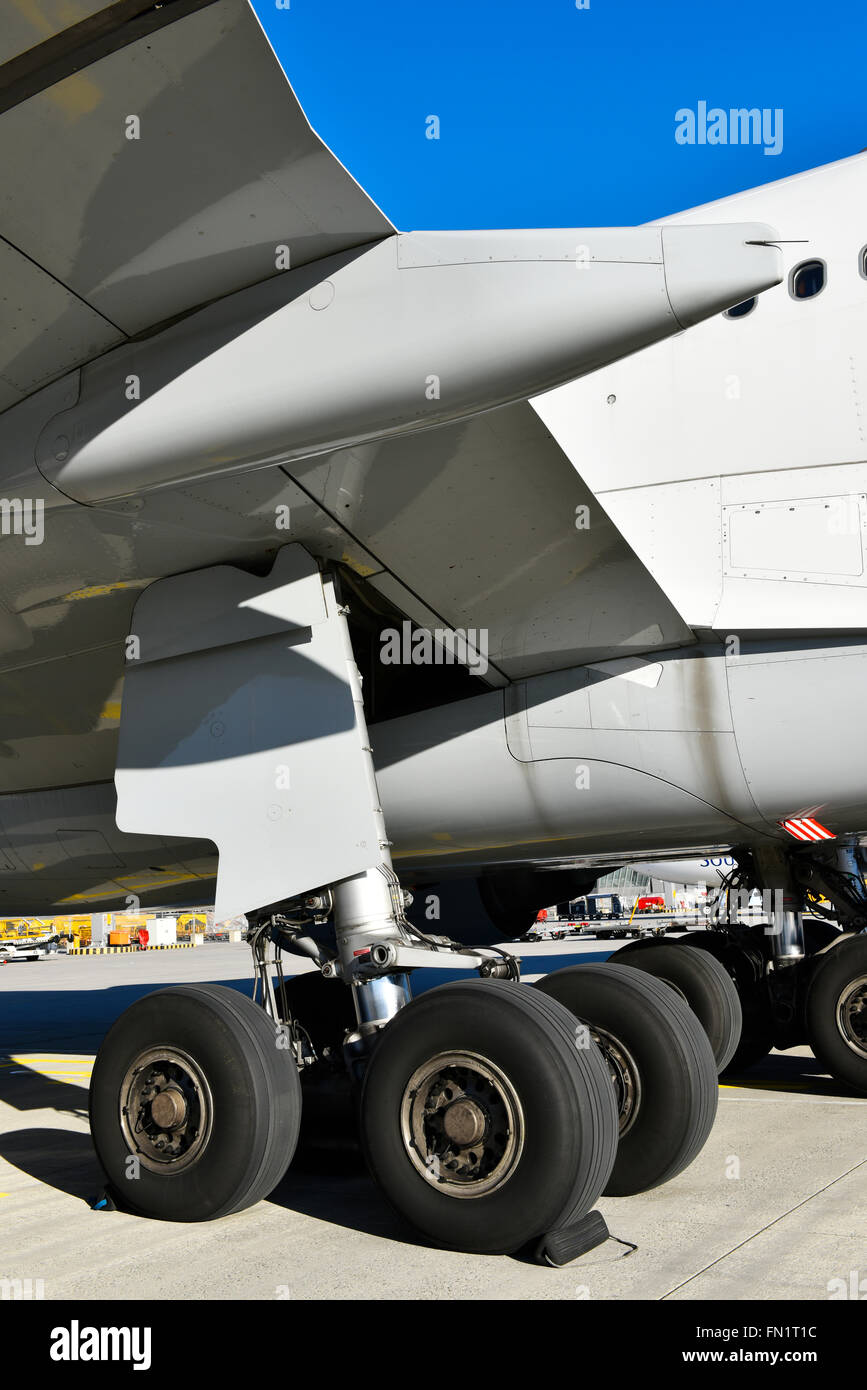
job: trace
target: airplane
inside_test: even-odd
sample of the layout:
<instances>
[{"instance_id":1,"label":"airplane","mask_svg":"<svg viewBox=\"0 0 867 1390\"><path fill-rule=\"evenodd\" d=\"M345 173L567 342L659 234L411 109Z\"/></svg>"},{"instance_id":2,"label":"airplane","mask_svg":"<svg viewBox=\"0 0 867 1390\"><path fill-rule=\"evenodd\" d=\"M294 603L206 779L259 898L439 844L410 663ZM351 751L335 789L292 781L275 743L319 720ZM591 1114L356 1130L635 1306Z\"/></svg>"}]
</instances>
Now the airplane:
<instances>
[{"instance_id":1,"label":"airplane","mask_svg":"<svg viewBox=\"0 0 867 1390\"><path fill-rule=\"evenodd\" d=\"M737 861L732 854L706 855L701 858L687 858L672 860L650 860L626 866L654 880L659 880L671 884L699 886L704 885L709 886L718 884L722 877L735 869Z\"/></svg>"},{"instance_id":2,"label":"airplane","mask_svg":"<svg viewBox=\"0 0 867 1390\"><path fill-rule=\"evenodd\" d=\"M140 998L111 1028L93 1067L90 1129L110 1187L129 1210L165 1220L207 1220L249 1207L277 1185L297 1146L303 1104L338 1080L357 1094L364 1157L387 1199L426 1240L451 1248L564 1262L581 1245L596 1198L647 1190L681 1173L704 1144L716 1114L717 1076L758 1020L777 1038L803 1026L835 1077L865 1090L862 849L867 779L853 726L867 657L859 534L827 537L825 510L867 507L861 414L860 157L642 228L399 232L312 130L246 0L177 0L157 8L110 7L36 42L23 14L12 16L0 82L4 323L0 325L2 490L0 907L22 914L204 901L216 877L216 920L246 914L262 1003L216 985L184 984ZM540 906L585 892L609 863L714 852L729 845L741 883L777 892L771 930L757 942L724 930L655 979L653 945L627 963L579 964L522 985L515 956L496 943L530 927ZM846 928L831 954L806 956L802 910L818 890ZM794 842L779 822L820 817L826 839ZM414 971L462 971L464 978L412 996ZM282 952L313 959L319 970L284 980Z\"/></svg>"}]
</instances>

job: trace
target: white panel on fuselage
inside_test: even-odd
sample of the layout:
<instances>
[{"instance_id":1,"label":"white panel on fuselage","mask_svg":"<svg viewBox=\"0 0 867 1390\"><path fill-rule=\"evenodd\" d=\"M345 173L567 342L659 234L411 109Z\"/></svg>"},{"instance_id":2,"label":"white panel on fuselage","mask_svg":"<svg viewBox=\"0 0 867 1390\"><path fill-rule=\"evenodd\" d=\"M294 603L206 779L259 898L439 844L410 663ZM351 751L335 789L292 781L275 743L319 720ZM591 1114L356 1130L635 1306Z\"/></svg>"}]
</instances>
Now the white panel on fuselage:
<instances>
[{"instance_id":1,"label":"white panel on fuselage","mask_svg":"<svg viewBox=\"0 0 867 1390\"><path fill-rule=\"evenodd\" d=\"M867 492L867 438L864 405L867 398L867 280L861 272L867 232L867 155L861 155L676 216L665 223L729 222L761 216L797 244L783 244L787 281L763 293L751 314L732 320L719 316L603 370L533 400L533 406L671 601L690 625L730 632L753 629L814 630L867 626L867 591L859 497ZM789 290L790 273L800 262L817 258L826 263L826 287L812 299L795 300ZM758 503L753 523L736 518L736 512Z\"/></svg>"}]
</instances>

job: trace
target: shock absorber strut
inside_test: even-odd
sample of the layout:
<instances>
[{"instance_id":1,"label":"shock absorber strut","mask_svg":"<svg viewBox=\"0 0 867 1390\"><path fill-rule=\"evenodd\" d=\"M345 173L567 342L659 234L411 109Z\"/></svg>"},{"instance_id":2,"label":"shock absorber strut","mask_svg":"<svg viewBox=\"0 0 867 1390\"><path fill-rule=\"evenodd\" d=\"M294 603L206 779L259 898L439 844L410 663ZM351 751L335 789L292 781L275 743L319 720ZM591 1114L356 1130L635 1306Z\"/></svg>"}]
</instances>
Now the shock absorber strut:
<instances>
[{"instance_id":1,"label":"shock absorber strut","mask_svg":"<svg viewBox=\"0 0 867 1390\"><path fill-rule=\"evenodd\" d=\"M797 889L788 855L779 846L757 846L752 855L763 893L770 891L770 925L764 929L771 938L774 967L778 969L801 961L805 955L803 921L800 895Z\"/></svg>"},{"instance_id":2,"label":"shock absorber strut","mask_svg":"<svg viewBox=\"0 0 867 1390\"><path fill-rule=\"evenodd\" d=\"M402 925L404 917L402 892L392 865L389 842L377 787L375 771L364 709L360 675L355 660L344 607L339 612L349 681L355 710L356 729L361 742L373 815L378 834L380 862L374 867L333 885L334 919L338 956L342 976L351 987L360 1035L365 1038L389 1021L411 998L408 974L401 972L387 973L387 967L396 957L398 944L409 944L411 938Z\"/></svg>"}]
</instances>

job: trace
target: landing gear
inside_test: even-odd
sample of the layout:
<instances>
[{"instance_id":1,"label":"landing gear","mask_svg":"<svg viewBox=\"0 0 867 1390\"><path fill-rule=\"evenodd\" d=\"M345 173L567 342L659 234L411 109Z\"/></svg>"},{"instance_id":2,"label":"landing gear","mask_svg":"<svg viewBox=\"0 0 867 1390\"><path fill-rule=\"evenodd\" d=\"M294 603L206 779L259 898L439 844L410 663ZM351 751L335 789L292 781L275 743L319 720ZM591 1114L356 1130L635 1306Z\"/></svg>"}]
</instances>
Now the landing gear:
<instances>
[{"instance_id":1,"label":"landing gear","mask_svg":"<svg viewBox=\"0 0 867 1390\"><path fill-rule=\"evenodd\" d=\"M665 982L678 993L701 1022L713 1050L718 1072L722 1072L734 1056L742 1031L742 1010L737 990L729 974L720 962L709 952L684 952L678 943L658 940L638 940L617 951L615 962L642 970Z\"/></svg>"},{"instance_id":2,"label":"landing gear","mask_svg":"<svg viewBox=\"0 0 867 1390\"><path fill-rule=\"evenodd\" d=\"M832 946L820 959L811 980L806 1001L806 1020L810 1043L815 1055L835 1077L862 1094L867 1094L867 936L859 935L849 937Z\"/></svg>"},{"instance_id":3,"label":"landing gear","mask_svg":"<svg viewBox=\"0 0 867 1390\"><path fill-rule=\"evenodd\" d=\"M725 1075L736 1074L762 1060L774 1047L774 1029L765 974L766 964L761 948L752 941L747 933L733 934L721 931L689 932L678 944L692 947L714 958L723 966L733 983L741 1005L741 1031L735 1049L721 1072Z\"/></svg>"},{"instance_id":4,"label":"landing gear","mask_svg":"<svg viewBox=\"0 0 867 1390\"><path fill-rule=\"evenodd\" d=\"M660 1185L683 1171L702 1149L715 1119L718 1097L717 1070L710 1044L697 1018L671 988L643 972L608 962L568 967L537 981L535 988L564 1004L585 1026L605 1055L618 1100L619 1138L617 1157L604 1193L613 1196L631 1195Z\"/></svg>"},{"instance_id":5,"label":"landing gear","mask_svg":"<svg viewBox=\"0 0 867 1390\"><path fill-rule=\"evenodd\" d=\"M566 1008L526 986L497 981L466 981L436 988L402 1010L383 1032L368 1065L361 1102L362 1142L370 1171L392 1205L427 1239L440 1246L487 1254L515 1252L540 1236L572 1224L590 1210L608 1180L615 1158L618 1128L614 1094L602 1056L594 1045L577 1048L575 1021Z\"/></svg>"},{"instance_id":6,"label":"landing gear","mask_svg":"<svg viewBox=\"0 0 867 1390\"><path fill-rule=\"evenodd\" d=\"M235 1213L268 1193L288 1166L298 1141L303 1077L307 1110L313 1082L341 1080L336 1099L359 1113L363 1148L370 1170L392 1204L429 1242L469 1251L511 1252L533 1243L535 1256L557 1263L596 1239L602 1219L583 1222L600 1192L639 1191L677 1174L701 1147L713 1118L716 1096L714 1058L699 1023L671 990L639 971L598 966L585 1010L584 987L575 995L578 1018L548 990L522 986L516 957L496 946L465 947L406 917L411 904L394 871L348 626L336 579L294 544L280 551L269 576L255 576L223 565L153 585L137 604L133 627L146 655L126 672L117 773L119 820L134 830L211 838L221 850L215 915L246 914L262 1006L220 986L192 985L155 993L133 1005L111 1030L95 1064L91 1104L93 1138L111 1186L131 1211L167 1220L201 1220ZM527 870L480 885L496 913L518 915L527 931L539 905L570 895L577 880ZM480 976L411 999L411 971L434 965ZM319 972L293 984L282 979L283 951L314 961ZM604 1049L579 1024L587 1016ZM215 690L226 696L215 719Z\"/></svg>"},{"instance_id":7,"label":"landing gear","mask_svg":"<svg viewBox=\"0 0 867 1390\"><path fill-rule=\"evenodd\" d=\"M110 1186L126 1210L163 1220L200 1221L228 1215L255 1204L274 1188L291 1160L298 1137L302 1096L294 1054L281 1045L282 1036L262 1009L234 990L217 985L197 984L156 991L131 1006L109 1031L95 1062L90 1091L91 1132Z\"/></svg>"},{"instance_id":8,"label":"landing gear","mask_svg":"<svg viewBox=\"0 0 867 1390\"><path fill-rule=\"evenodd\" d=\"M832 1076L861 1093L867 1093L867 1045L864 1020L867 1013L867 890L865 886L865 855L855 837L842 838L794 851L772 844L734 851L738 866L724 881L713 912L718 923L716 930L688 933L677 942L710 954L725 967L739 994L743 1017L742 1036L724 1072L736 1073L760 1061L772 1048L785 1049L808 1043ZM751 920L750 894L760 888L764 921Z\"/></svg>"}]
</instances>

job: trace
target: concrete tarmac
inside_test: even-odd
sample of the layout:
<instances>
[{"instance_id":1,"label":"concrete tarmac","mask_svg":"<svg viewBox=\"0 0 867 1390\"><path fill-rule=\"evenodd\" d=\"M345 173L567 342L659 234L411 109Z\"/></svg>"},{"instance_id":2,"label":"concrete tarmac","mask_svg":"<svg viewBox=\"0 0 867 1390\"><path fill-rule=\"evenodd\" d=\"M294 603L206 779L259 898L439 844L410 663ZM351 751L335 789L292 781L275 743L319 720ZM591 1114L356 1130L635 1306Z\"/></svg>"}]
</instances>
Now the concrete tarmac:
<instances>
[{"instance_id":1,"label":"concrete tarmac","mask_svg":"<svg viewBox=\"0 0 867 1390\"><path fill-rule=\"evenodd\" d=\"M303 1171L293 1166L271 1196L252 1209L213 1223L183 1225L90 1209L101 1188L101 1174L87 1129L87 1086L95 1052L112 1021L135 999L153 989L190 980L220 981L251 992L250 950L244 945L210 944L193 951L52 959L0 967L0 1279L27 1279L47 1299L471 1299L824 1300L856 1271L867 1280L867 1102L850 1096L823 1073L806 1048L772 1056L721 1088L718 1120L701 1155L681 1176L651 1193L599 1202L614 1239L560 1271L509 1258L472 1256L426 1248L394 1215L358 1161L349 1156L337 1170ZM589 941L520 946L526 975L575 959L602 959L617 952Z\"/></svg>"}]
</instances>

